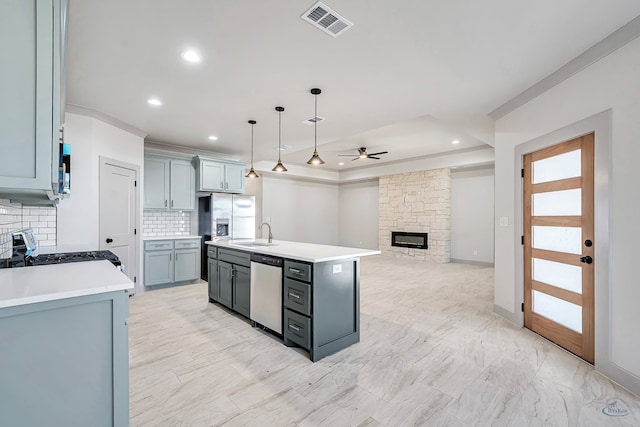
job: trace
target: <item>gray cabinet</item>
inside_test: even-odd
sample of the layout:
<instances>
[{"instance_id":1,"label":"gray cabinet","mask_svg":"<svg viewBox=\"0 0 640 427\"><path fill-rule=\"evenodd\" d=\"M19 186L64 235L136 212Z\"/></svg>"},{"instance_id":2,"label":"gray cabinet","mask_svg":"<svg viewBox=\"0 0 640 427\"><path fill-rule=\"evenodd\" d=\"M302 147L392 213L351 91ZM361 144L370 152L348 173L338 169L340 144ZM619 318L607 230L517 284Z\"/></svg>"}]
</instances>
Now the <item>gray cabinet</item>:
<instances>
[{"instance_id":1,"label":"gray cabinet","mask_svg":"<svg viewBox=\"0 0 640 427\"><path fill-rule=\"evenodd\" d=\"M172 159L154 156L145 156L144 164L145 168L144 175L144 209L153 209L194 210L195 202L195 171L190 161L186 160Z\"/></svg>"},{"instance_id":2,"label":"gray cabinet","mask_svg":"<svg viewBox=\"0 0 640 427\"><path fill-rule=\"evenodd\" d=\"M200 239L180 239L168 240L148 240L144 242L144 285L148 287L196 280L200 274Z\"/></svg>"},{"instance_id":3,"label":"gray cabinet","mask_svg":"<svg viewBox=\"0 0 640 427\"><path fill-rule=\"evenodd\" d=\"M176 282L193 280L197 278L199 274L200 253L200 249L175 249L175 268L174 279Z\"/></svg>"},{"instance_id":4,"label":"gray cabinet","mask_svg":"<svg viewBox=\"0 0 640 427\"><path fill-rule=\"evenodd\" d=\"M33 0L29 1L11 0L0 3L0 58L3 65L0 70L0 151L3 155L0 176L0 196L30 204L55 203L58 186L58 170L60 129L63 122L64 106L63 102L64 78L63 70L66 39L67 0Z\"/></svg>"},{"instance_id":5,"label":"gray cabinet","mask_svg":"<svg viewBox=\"0 0 640 427\"><path fill-rule=\"evenodd\" d=\"M236 193L240 194L245 192L245 165L241 163L211 159L196 156L194 160L197 170L197 182L196 187L197 191Z\"/></svg>"},{"instance_id":6,"label":"gray cabinet","mask_svg":"<svg viewBox=\"0 0 640 427\"><path fill-rule=\"evenodd\" d=\"M288 346L297 345L309 351L311 360L316 361L359 341L360 320L359 305L359 258L354 258L310 264L294 260L285 260L284 271L284 343Z\"/></svg>"},{"instance_id":7,"label":"gray cabinet","mask_svg":"<svg viewBox=\"0 0 640 427\"><path fill-rule=\"evenodd\" d=\"M219 290L218 273L218 263L217 259L208 258L208 293L210 302L218 301Z\"/></svg>"},{"instance_id":8,"label":"gray cabinet","mask_svg":"<svg viewBox=\"0 0 640 427\"><path fill-rule=\"evenodd\" d=\"M227 262L222 261L218 260L218 283L219 287L218 302L219 302L229 308L233 308L233 265Z\"/></svg>"},{"instance_id":9,"label":"gray cabinet","mask_svg":"<svg viewBox=\"0 0 640 427\"><path fill-rule=\"evenodd\" d=\"M209 252L209 297L210 301L218 302L246 317L250 316L250 253L222 248ZM217 256L217 260L211 257Z\"/></svg>"},{"instance_id":10,"label":"gray cabinet","mask_svg":"<svg viewBox=\"0 0 640 427\"><path fill-rule=\"evenodd\" d=\"M129 314L128 295L126 291L115 291L101 294L76 297L0 309L0 335L4 344L0 353L0 403L1 425L12 426L127 426L129 422L129 389L128 328L126 321Z\"/></svg>"}]
</instances>

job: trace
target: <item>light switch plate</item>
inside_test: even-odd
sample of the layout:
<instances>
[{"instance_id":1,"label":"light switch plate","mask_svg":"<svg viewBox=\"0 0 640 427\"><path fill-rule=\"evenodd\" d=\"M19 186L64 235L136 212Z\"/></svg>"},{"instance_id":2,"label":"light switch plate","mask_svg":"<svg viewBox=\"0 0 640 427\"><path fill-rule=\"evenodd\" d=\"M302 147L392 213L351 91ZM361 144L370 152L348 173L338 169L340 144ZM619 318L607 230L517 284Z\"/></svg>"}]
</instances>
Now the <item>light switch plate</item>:
<instances>
[{"instance_id":1,"label":"light switch plate","mask_svg":"<svg viewBox=\"0 0 640 427\"><path fill-rule=\"evenodd\" d=\"M508 227L509 225L509 218L507 217L500 217L499 220L499 226L504 227Z\"/></svg>"}]
</instances>

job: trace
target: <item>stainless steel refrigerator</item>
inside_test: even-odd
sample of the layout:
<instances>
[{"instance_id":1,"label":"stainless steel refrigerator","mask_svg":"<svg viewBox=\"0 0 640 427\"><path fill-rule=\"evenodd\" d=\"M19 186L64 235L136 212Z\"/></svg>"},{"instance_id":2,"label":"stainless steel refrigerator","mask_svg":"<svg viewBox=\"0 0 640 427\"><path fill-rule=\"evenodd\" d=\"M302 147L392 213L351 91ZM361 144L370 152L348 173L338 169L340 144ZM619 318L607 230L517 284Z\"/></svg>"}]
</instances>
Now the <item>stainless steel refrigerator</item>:
<instances>
[{"instance_id":1,"label":"stainless steel refrigerator","mask_svg":"<svg viewBox=\"0 0 640 427\"><path fill-rule=\"evenodd\" d=\"M201 250L202 258L201 266L202 270L201 278L208 281L207 266L207 253L204 242L214 238L239 239L255 239L256 220L255 196L217 193L211 195L199 197L199 205L198 226L199 234L202 238L202 246Z\"/></svg>"}]
</instances>

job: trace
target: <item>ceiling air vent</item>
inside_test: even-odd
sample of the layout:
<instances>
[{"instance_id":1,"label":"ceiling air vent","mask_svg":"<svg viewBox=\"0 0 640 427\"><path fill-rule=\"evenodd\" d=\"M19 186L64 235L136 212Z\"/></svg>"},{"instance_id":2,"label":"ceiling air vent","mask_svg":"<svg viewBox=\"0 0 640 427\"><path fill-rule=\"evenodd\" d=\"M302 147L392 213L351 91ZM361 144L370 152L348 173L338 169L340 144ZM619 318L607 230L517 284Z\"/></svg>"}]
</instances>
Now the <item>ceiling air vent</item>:
<instances>
[{"instance_id":1,"label":"ceiling air vent","mask_svg":"<svg viewBox=\"0 0 640 427\"><path fill-rule=\"evenodd\" d=\"M325 118L318 116L314 116L316 117L311 117L301 122L308 125L312 125L316 123L318 123L325 120Z\"/></svg>"},{"instance_id":2,"label":"ceiling air vent","mask_svg":"<svg viewBox=\"0 0 640 427\"><path fill-rule=\"evenodd\" d=\"M346 19L321 2L317 2L300 17L333 37L336 37L346 31L354 25Z\"/></svg>"}]
</instances>

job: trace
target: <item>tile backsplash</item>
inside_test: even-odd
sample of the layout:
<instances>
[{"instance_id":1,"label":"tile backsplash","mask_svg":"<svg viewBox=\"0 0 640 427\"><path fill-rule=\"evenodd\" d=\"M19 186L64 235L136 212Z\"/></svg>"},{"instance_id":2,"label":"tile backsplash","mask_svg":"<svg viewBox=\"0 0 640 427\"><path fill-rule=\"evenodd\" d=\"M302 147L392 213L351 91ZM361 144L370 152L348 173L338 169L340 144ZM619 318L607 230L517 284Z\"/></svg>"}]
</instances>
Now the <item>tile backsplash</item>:
<instances>
[{"instance_id":1,"label":"tile backsplash","mask_svg":"<svg viewBox=\"0 0 640 427\"><path fill-rule=\"evenodd\" d=\"M11 203L9 200L0 198L0 259L10 258L12 254L12 238L11 233L27 228L32 228L39 242L39 246L52 246L56 245L56 207L24 207L19 203Z\"/></svg>"},{"instance_id":2,"label":"tile backsplash","mask_svg":"<svg viewBox=\"0 0 640 427\"><path fill-rule=\"evenodd\" d=\"M145 210L143 216L143 237L174 236L187 236L191 234L191 212L177 211L167 211Z\"/></svg>"}]
</instances>

